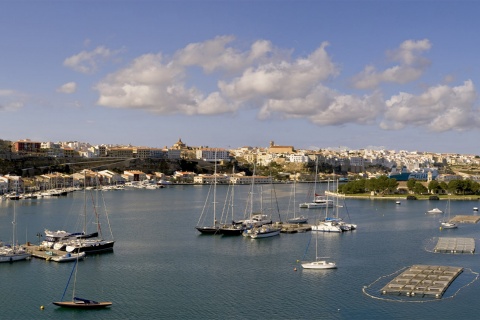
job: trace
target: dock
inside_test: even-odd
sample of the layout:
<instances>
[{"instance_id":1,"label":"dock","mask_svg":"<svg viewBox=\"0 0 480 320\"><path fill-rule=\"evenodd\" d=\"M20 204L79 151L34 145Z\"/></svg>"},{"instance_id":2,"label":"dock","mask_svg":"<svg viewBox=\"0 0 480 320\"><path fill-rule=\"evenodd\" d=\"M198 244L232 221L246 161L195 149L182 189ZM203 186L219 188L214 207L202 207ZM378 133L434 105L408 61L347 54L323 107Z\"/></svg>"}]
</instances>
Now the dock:
<instances>
[{"instance_id":1,"label":"dock","mask_svg":"<svg viewBox=\"0 0 480 320\"><path fill-rule=\"evenodd\" d=\"M41 259L48 261L54 261L52 257L65 255L66 253L67 252L53 249L48 249L29 243L28 243L24 245L26 249L32 256L33 257Z\"/></svg>"},{"instance_id":2,"label":"dock","mask_svg":"<svg viewBox=\"0 0 480 320\"><path fill-rule=\"evenodd\" d=\"M304 232L311 231L312 228L311 225L307 224L282 224L282 227L281 232L284 233L300 233Z\"/></svg>"},{"instance_id":3,"label":"dock","mask_svg":"<svg viewBox=\"0 0 480 320\"><path fill-rule=\"evenodd\" d=\"M463 268L459 267L425 265L424 265L414 265L403 272L381 289L382 294L391 294L422 297L428 296L440 299L447 289L457 276L463 272Z\"/></svg>"},{"instance_id":4,"label":"dock","mask_svg":"<svg viewBox=\"0 0 480 320\"><path fill-rule=\"evenodd\" d=\"M437 244L434 249L434 253L466 253L473 254L475 251L475 242L474 238L461 238L443 237L439 237Z\"/></svg>"},{"instance_id":5,"label":"dock","mask_svg":"<svg viewBox=\"0 0 480 320\"><path fill-rule=\"evenodd\" d=\"M480 216L478 215L457 215L451 219L450 222L461 223L471 223L475 224L479 222L480 220Z\"/></svg>"}]
</instances>

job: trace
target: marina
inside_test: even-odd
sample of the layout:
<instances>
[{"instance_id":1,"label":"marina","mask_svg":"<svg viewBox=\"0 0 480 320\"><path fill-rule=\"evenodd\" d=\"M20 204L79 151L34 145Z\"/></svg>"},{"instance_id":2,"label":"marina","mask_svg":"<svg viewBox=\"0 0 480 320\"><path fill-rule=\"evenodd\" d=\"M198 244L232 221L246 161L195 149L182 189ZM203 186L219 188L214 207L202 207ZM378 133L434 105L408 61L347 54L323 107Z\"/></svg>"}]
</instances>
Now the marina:
<instances>
[{"instance_id":1,"label":"marina","mask_svg":"<svg viewBox=\"0 0 480 320\"><path fill-rule=\"evenodd\" d=\"M438 216L424 213L439 204L431 201L405 201L399 206L393 201L376 201L360 199L346 199L349 215L343 218L358 225L357 229L350 232L334 233L309 231L310 224L286 224L286 211L291 193L291 185L275 185L280 215L271 215L275 223L282 221L282 233L274 237L258 239L240 236L203 235L195 229L210 186L177 185L152 191L134 188L104 194L116 242L114 251L97 254L87 254L79 264L83 277L78 285L82 297L98 301L111 301L112 307L86 312L81 310L56 307L51 302L59 301L74 262L56 263L47 252L36 249L45 238L45 229L81 232L83 223L74 224L83 205L83 192L72 192L66 196L16 201L17 238L33 253L30 260L1 264L0 281L12 291L3 298L2 308L4 317L10 319L144 319L338 319L384 319L396 315L400 318L425 318L450 319L455 317L472 318L476 313L471 309L480 293L479 281L469 285L479 270L477 253L453 254L434 253L433 249L440 238L478 239L478 223L464 223L457 230L438 229ZM382 294L381 290L393 277L386 277L393 272L413 265L452 266L464 269L445 290L440 300L431 295ZM8 243L13 217L12 200L0 201L0 234L4 243ZM235 219L242 220L249 186L238 186L235 193L237 201ZM336 269L327 270L303 268L302 263L315 261L335 262ZM453 212L471 212L471 208L478 205L478 201L457 201L451 204ZM300 213L307 216L312 223L325 215L322 210L299 209ZM239 306L256 305L260 296L268 307L251 310ZM228 186L218 186L218 203L226 198ZM307 192L308 185L297 184L299 195ZM381 298L402 299L402 303L384 302ZM315 243L318 238L318 257L315 257ZM27 301L19 312L18 301ZM265 211L269 210L269 202L264 201ZM49 250L60 256L66 252ZM426 303L409 304L416 299ZM218 220L223 218L220 204ZM382 279L372 285L377 277ZM429 299L438 303L428 303Z\"/></svg>"}]
</instances>

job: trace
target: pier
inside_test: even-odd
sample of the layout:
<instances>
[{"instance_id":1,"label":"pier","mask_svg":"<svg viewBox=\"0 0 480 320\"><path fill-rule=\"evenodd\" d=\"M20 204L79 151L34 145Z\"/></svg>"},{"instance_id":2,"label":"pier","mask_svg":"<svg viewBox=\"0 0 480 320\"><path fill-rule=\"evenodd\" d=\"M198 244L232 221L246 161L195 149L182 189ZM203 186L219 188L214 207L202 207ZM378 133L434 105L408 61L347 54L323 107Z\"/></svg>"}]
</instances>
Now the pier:
<instances>
[{"instance_id":1,"label":"pier","mask_svg":"<svg viewBox=\"0 0 480 320\"><path fill-rule=\"evenodd\" d=\"M440 299L450 285L461 272L462 274L463 268L459 267L442 266L422 265L414 265L403 272L381 289L382 294L393 294L409 296L420 296L418 297L431 296Z\"/></svg>"},{"instance_id":2,"label":"pier","mask_svg":"<svg viewBox=\"0 0 480 320\"><path fill-rule=\"evenodd\" d=\"M434 253L468 253L473 254L475 251L475 242L474 238L459 238L443 237L439 237L437 244L434 249Z\"/></svg>"}]
</instances>

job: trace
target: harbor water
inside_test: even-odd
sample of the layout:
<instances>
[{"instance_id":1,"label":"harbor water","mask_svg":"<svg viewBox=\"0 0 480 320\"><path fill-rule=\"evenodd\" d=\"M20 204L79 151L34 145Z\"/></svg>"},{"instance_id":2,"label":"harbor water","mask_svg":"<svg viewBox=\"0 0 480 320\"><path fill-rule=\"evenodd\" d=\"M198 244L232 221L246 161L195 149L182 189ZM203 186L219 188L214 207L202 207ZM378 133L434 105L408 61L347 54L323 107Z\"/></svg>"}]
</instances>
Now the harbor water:
<instances>
[{"instance_id":1,"label":"harbor water","mask_svg":"<svg viewBox=\"0 0 480 320\"><path fill-rule=\"evenodd\" d=\"M196 229L210 186L177 185L155 190L131 189L103 192L115 241L114 252L88 256L78 264L76 291L81 298L114 302L111 307L100 310L69 310L54 306L51 302L61 300L73 263L57 263L34 258L28 261L0 264L0 277L2 290L1 319L283 319L476 319L478 312L477 300L480 295L480 282L474 281L476 272L480 272L479 254L455 254L435 253L431 250L439 237L459 237L474 238L478 249L478 232L480 227L476 224L460 224L458 229L439 230L441 214L426 214L427 210L437 207L444 210L447 201L409 201L352 199L341 200L340 217L358 225L357 230L343 233L296 233L256 240L240 236L201 235ZM0 202L0 239L6 243L11 242L13 213L16 212L16 232L19 243L39 243L46 227L51 230L66 229L73 232L80 210L72 204L83 198L83 192L77 191L61 197ZM465 271L454 282L442 299L383 296L377 288L386 283L400 270L417 264L463 267ZM291 185L275 185L275 200L265 197L261 206L274 208L273 221L285 220L288 208L292 211ZM315 242L319 255L335 262L339 268L332 270L303 270L299 261L315 259ZM473 208L479 206L479 201L451 201L451 214L474 215ZM243 217L249 186L240 186L234 191L237 198L235 214L238 220ZM221 218L227 187L218 185L217 219ZM321 209L296 209L302 214L308 215L310 223L326 213ZM297 184L296 206L305 199L311 184ZM102 223L103 234L108 235L108 224Z\"/></svg>"}]
</instances>

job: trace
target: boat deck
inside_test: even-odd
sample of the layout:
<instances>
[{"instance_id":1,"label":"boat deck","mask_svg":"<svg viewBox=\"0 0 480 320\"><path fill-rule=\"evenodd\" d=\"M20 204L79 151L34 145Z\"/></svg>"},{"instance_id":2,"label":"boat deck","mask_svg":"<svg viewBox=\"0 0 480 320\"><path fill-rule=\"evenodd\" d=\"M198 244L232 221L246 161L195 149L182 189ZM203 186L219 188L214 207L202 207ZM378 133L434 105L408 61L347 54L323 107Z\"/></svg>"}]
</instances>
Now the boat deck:
<instances>
[{"instance_id":1,"label":"boat deck","mask_svg":"<svg viewBox=\"0 0 480 320\"><path fill-rule=\"evenodd\" d=\"M459 238L443 237L439 237L437 244L434 249L434 253L468 253L473 254L475 251L475 242L474 238Z\"/></svg>"},{"instance_id":2,"label":"boat deck","mask_svg":"<svg viewBox=\"0 0 480 320\"><path fill-rule=\"evenodd\" d=\"M414 265L403 272L381 289L382 294L392 294L421 297L428 296L434 297L440 299L450 285L461 272L462 274L463 268L459 267L425 265L424 265Z\"/></svg>"},{"instance_id":3,"label":"boat deck","mask_svg":"<svg viewBox=\"0 0 480 320\"><path fill-rule=\"evenodd\" d=\"M450 222L461 223L478 223L480 220L480 216L478 215L457 215L451 219Z\"/></svg>"}]
</instances>

